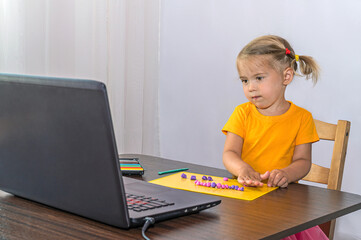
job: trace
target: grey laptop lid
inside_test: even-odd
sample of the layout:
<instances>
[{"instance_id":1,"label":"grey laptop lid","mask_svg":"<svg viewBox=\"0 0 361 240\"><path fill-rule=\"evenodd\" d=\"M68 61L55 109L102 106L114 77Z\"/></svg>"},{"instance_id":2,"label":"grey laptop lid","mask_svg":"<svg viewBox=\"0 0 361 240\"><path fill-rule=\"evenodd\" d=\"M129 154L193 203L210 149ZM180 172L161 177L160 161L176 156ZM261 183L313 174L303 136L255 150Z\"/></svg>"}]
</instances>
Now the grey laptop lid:
<instances>
[{"instance_id":1,"label":"grey laptop lid","mask_svg":"<svg viewBox=\"0 0 361 240\"><path fill-rule=\"evenodd\" d=\"M103 83L90 80L68 79L4 74L0 74L0 189L19 196L115 226L125 228L142 224L144 216L150 215L162 220L188 213L190 209L202 210L220 203L219 199L212 196L167 188L141 181L131 180L124 181L119 166L118 157L106 88ZM163 208L166 213L162 215L162 209L149 210L146 214L129 212L126 205L125 190L135 190L136 193L150 192L153 186L156 192L162 195L168 202L175 198L175 204L169 209ZM194 201L188 203L185 199Z\"/></svg>"},{"instance_id":2,"label":"grey laptop lid","mask_svg":"<svg viewBox=\"0 0 361 240\"><path fill-rule=\"evenodd\" d=\"M60 79L14 75L0 75L0 186L2 190L7 191L16 195L71 212L111 224L118 223L120 227L128 227L129 223L125 197L121 193L123 189L121 174L116 159L118 155L113 134L107 97L104 84L94 81L70 79ZM89 206L97 206L93 211L89 212Z\"/></svg>"}]
</instances>

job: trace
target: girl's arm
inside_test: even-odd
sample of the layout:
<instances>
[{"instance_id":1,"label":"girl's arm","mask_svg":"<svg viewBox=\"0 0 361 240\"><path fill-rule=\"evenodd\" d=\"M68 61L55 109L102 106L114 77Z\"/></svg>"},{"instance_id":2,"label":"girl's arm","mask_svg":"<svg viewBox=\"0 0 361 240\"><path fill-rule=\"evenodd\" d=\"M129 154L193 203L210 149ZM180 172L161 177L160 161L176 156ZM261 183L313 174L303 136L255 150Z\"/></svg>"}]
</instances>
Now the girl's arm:
<instances>
[{"instance_id":1,"label":"girl's arm","mask_svg":"<svg viewBox=\"0 0 361 240\"><path fill-rule=\"evenodd\" d=\"M270 172L270 175L268 179L268 186L272 186L287 187L289 183L297 181L301 179L306 176L309 171L311 167L312 161L311 162L312 143L307 143L305 144L297 145L295 148L293 158L291 164L285 168L281 169L276 169Z\"/></svg>"},{"instance_id":2,"label":"girl's arm","mask_svg":"<svg viewBox=\"0 0 361 240\"><path fill-rule=\"evenodd\" d=\"M241 158L243 143L243 138L233 133L228 132L226 138L223 154L223 161L224 165L228 171L237 177L239 182L246 185L251 186L261 186L264 184L260 181L264 180L263 179L260 173L256 172L250 165L244 162Z\"/></svg>"}]
</instances>

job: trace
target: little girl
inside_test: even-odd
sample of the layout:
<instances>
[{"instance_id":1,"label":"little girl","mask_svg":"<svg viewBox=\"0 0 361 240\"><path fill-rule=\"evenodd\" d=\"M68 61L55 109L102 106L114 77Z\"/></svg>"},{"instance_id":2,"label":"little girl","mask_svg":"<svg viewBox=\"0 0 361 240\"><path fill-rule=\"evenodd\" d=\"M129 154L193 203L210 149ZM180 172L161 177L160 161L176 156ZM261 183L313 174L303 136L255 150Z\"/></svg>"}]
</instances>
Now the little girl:
<instances>
[{"instance_id":1,"label":"little girl","mask_svg":"<svg viewBox=\"0 0 361 240\"><path fill-rule=\"evenodd\" d=\"M290 44L283 38L276 36L269 35L256 38L242 49L237 58L237 69L243 85L243 91L249 102L237 106L222 130L226 134L226 138L223 155L223 162L228 171L237 177L240 183L247 186L261 186L265 183L271 187L277 186L282 188L287 187L289 183L297 181L304 177L309 172L311 165L311 144L319 140L311 113L285 99L285 89L292 81L299 65L301 75L311 79L316 83L319 75L319 69L317 63L309 56L296 55ZM291 236L286 239L328 239L320 228L317 226Z\"/></svg>"}]
</instances>

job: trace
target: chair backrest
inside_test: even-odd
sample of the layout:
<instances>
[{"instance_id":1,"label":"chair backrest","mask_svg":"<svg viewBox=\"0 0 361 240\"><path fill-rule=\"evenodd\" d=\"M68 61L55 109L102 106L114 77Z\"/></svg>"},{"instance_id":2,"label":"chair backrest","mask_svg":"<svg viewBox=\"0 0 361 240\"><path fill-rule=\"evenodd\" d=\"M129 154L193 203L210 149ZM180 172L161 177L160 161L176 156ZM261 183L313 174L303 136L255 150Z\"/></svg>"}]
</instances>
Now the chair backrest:
<instances>
[{"instance_id":1,"label":"chair backrest","mask_svg":"<svg viewBox=\"0 0 361 240\"><path fill-rule=\"evenodd\" d=\"M323 167L313 163L309 172L302 180L325 184L326 184L328 189L336 190L340 190L342 181L344 167L346 155L348 141L351 122L343 120L339 120L337 124L332 124L317 120L315 120L316 130L319 136L320 140L329 140L334 141L332 158L330 168ZM335 226L335 219L320 225L321 228L329 238L329 239L333 239L334 232Z\"/></svg>"},{"instance_id":2,"label":"chair backrest","mask_svg":"<svg viewBox=\"0 0 361 240\"><path fill-rule=\"evenodd\" d=\"M320 140L329 140L334 141L333 151L330 168L323 167L313 163L310 171L302 180L326 184L328 189L340 190L342 181L345 160L348 140L350 128L350 121L340 120L338 121L337 125L317 120L315 120L316 130L319 136Z\"/></svg>"}]
</instances>

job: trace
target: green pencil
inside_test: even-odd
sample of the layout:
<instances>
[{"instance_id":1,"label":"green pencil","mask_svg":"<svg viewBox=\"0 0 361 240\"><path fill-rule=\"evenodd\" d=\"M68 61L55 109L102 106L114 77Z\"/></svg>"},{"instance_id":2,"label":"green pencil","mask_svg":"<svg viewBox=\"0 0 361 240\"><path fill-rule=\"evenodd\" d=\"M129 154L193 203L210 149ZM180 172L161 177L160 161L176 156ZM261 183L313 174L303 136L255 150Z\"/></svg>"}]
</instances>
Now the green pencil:
<instances>
[{"instance_id":1,"label":"green pencil","mask_svg":"<svg viewBox=\"0 0 361 240\"><path fill-rule=\"evenodd\" d=\"M176 169L164 171L158 172L159 175L170 173L178 172L182 171L186 171L190 168L179 168L181 169Z\"/></svg>"}]
</instances>

